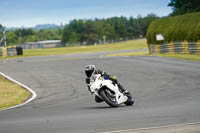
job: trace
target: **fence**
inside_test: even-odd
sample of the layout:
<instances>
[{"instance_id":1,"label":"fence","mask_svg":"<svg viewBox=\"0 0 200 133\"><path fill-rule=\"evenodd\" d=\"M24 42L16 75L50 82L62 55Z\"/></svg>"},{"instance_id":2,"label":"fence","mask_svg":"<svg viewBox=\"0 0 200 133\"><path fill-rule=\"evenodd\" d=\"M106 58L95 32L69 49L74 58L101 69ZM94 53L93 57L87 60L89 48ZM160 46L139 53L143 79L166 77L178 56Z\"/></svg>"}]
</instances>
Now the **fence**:
<instances>
[{"instance_id":1,"label":"fence","mask_svg":"<svg viewBox=\"0 0 200 133\"><path fill-rule=\"evenodd\" d=\"M63 46L63 45L60 40L48 40L46 41L33 42L29 42L25 44L19 44L15 46L20 47L22 47L24 49L34 49L49 48L54 48Z\"/></svg>"},{"instance_id":2,"label":"fence","mask_svg":"<svg viewBox=\"0 0 200 133\"><path fill-rule=\"evenodd\" d=\"M177 53L181 53L188 54L186 53L195 54L200 54L200 41L196 42L189 42L185 41L183 42L172 42L164 44L154 45L156 44L150 44L149 46L149 50L150 54L155 53L159 54L166 53L171 53L169 54Z\"/></svg>"},{"instance_id":3,"label":"fence","mask_svg":"<svg viewBox=\"0 0 200 133\"><path fill-rule=\"evenodd\" d=\"M10 47L12 48L7 48L7 56L13 56L17 55L17 52L15 47Z\"/></svg>"}]
</instances>

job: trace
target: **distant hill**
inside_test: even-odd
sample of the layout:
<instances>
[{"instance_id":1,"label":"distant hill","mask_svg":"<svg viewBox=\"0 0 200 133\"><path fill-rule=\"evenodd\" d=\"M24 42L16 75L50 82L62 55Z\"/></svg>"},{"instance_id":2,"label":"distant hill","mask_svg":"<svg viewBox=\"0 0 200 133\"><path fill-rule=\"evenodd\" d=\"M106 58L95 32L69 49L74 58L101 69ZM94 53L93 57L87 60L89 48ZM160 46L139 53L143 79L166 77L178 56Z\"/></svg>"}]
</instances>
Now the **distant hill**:
<instances>
[{"instance_id":1,"label":"distant hill","mask_svg":"<svg viewBox=\"0 0 200 133\"><path fill-rule=\"evenodd\" d=\"M62 27L54 24L38 24L40 25L36 25L36 26L32 28L36 30L47 29L57 29Z\"/></svg>"},{"instance_id":2,"label":"distant hill","mask_svg":"<svg viewBox=\"0 0 200 133\"><path fill-rule=\"evenodd\" d=\"M64 26L60 26L55 24L38 24L40 25L36 25L35 27L20 27L23 28L31 28L35 30L48 29L56 29L61 28ZM20 28L12 27L6 27L6 30L15 30Z\"/></svg>"},{"instance_id":3,"label":"distant hill","mask_svg":"<svg viewBox=\"0 0 200 133\"><path fill-rule=\"evenodd\" d=\"M6 27L4 28L8 31L13 31L19 28L13 27Z\"/></svg>"}]
</instances>

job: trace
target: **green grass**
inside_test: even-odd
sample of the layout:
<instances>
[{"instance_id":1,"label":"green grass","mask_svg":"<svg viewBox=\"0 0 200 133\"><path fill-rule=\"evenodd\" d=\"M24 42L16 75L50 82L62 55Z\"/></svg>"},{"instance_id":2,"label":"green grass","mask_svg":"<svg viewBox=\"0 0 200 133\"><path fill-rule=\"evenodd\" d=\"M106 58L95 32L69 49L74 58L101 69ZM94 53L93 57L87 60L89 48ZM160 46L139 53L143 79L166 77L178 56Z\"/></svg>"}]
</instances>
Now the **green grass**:
<instances>
[{"instance_id":1,"label":"green grass","mask_svg":"<svg viewBox=\"0 0 200 133\"><path fill-rule=\"evenodd\" d=\"M149 52L147 51L144 51L140 52L133 52L123 53L109 54L105 56L148 56L149 54Z\"/></svg>"},{"instance_id":2,"label":"green grass","mask_svg":"<svg viewBox=\"0 0 200 133\"><path fill-rule=\"evenodd\" d=\"M51 55L66 54L83 53L99 52L106 51L112 51L123 50L136 49L147 48L146 39L136 39L138 40L134 40L122 42L109 44L100 45L92 46L81 46L69 47L55 48L45 49L41 49L25 50L24 52L24 56L36 56Z\"/></svg>"},{"instance_id":3,"label":"green grass","mask_svg":"<svg viewBox=\"0 0 200 133\"><path fill-rule=\"evenodd\" d=\"M200 61L200 54L153 54L153 56L159 56L172 58L181 59L195 61ZM105 55L108 56L148 56L150 55L149 52L131 52L127 53L123 53L111 54Z\"/></svg>"},{"instance_id":4,"label":"green grass","mask_svg":"<svg viewBox=\"0 0 200 133\"><path fill-rule=\"evenodd\" d=\"M0 109L4 109L9 107L17 105L22 103L30 97L30 93L26 90L20 87L19 85L12 83L6 79L4 77L0 76Z\"/></svg>"},{"instance_id":5,"label":"green grass","mask_svg":"<svg viewBox=\"0 0 200 133\"><path fill-rule=\"evenodd\" d=\"M187 60L196 61L200 61L200 54L159 54L155 56L160 56L174 58Z\"/></svg>"},{"instance_id":6,"label":"green grass","mask_svg":"<svg viewBox=\"0 0 200 133\"><path fill-rule=\"evenodd\" d=\"M130 50L147 48L147 46L146 39L135 39L137 40L133 40L116 43L100 45L92 46L83 46L65 47L58 48L40 49L36 49L24 50L24 55L22 56L0 57L0 59L15 58L29 57L36 56L58 55L67 54L86 53L98 52L109 51ZM200 61L200 55L186 54L159 54L154 56L159 56L175 58L182 59L197 61ZM126 53L121 53L105 55L108 56L147 56L150 54L147 52L131 52Z\"/></svg>"},{"instance_id":7,"label":"green grass","mask_svg":"<svg viewBox=\"0 0 200 133\"><path fill-rule=\"evenodd\" d=\"M116 43L100 45L92 46L83 46L65 47L57 48L39 49L34 49L24 50L24 55L22 56L17 56L18 59L18 57L24 57L41 56L54 55L70 54L83 53L101 52L106 51L110 51L127 50L138 49L147 48L147 46L146 39L135 39L137 40L133 40ZM16 58L16 57L0 57L0 59L11 58Z\"/></svg>"}]
</instances>

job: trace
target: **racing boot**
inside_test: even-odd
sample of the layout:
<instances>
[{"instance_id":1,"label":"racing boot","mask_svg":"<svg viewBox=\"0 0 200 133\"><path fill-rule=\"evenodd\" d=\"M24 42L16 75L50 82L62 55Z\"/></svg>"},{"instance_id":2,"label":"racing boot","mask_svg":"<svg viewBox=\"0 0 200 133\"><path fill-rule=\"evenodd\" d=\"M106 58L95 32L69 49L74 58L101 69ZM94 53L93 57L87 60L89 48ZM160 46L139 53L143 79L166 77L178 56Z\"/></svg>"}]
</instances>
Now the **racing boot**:
<instances>
[{"instance_id":1,"label":"racing boot","mask_svg":"<svg viewBox=\"0 0 200 133\"><path fill-rule=\"evenodd\" d=\"M98 103L100 103L104 101L97 96L95 96L95 101Z\"/></svg>"},{"instance_id":2,"label":"racing boot","mask_svg":"<svg viewBox=\"0 0 200 133\"><path fill-rule=\"evenodd\" d=\"M121 92L125 94L129 93L128 90L127 90L118 82L117 84Z\"/></svg>"}]
</instances>

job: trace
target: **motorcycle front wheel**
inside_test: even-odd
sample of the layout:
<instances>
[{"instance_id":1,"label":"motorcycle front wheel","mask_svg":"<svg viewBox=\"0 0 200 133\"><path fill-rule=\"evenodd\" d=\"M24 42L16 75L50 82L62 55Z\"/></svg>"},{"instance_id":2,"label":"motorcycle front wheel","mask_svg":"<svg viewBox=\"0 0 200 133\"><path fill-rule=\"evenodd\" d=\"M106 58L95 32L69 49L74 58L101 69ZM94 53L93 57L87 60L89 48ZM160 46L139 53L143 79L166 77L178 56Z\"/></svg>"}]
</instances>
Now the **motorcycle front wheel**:
<instances>
[{"instance_id":1,"label":"motorcycle front wheel","mask_svg":"<svg viewBox=\"0 0 200 133\"><path fill-rule=\"evenodd\" d=\"M113 93L108 89L101 89L99 92L99 94L109 106L114 107L118 107L119 106L115 97Z\"/></svg>"}]
</instances>

